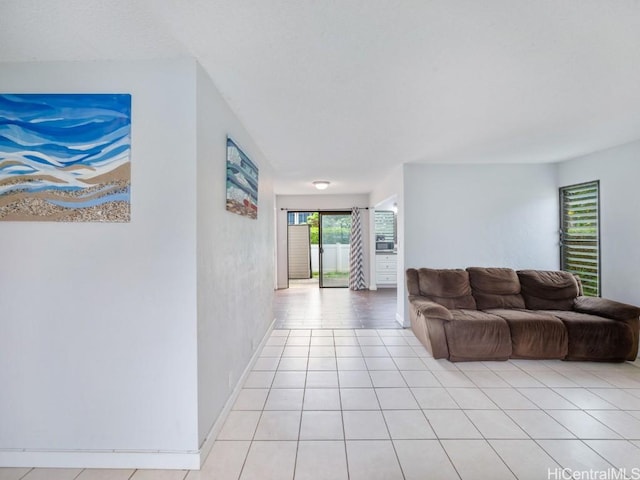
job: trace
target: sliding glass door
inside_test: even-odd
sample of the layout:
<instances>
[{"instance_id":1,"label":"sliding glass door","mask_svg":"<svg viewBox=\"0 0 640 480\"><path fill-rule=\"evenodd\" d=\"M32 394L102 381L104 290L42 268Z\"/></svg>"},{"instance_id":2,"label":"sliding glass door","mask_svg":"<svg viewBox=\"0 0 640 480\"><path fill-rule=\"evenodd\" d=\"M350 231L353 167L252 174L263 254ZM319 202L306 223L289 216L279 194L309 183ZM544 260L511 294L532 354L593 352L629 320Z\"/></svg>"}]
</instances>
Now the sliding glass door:
<instances>
[{"instance_id":1,"label":"sliding glass door","mask_svg":"<svg viewBox=\"0 0 640 480\"><path fill-rule=\"evenodd\" d=\"M319 249L320 253L319 270L319 277L320 287L348 287L349 283L349 262L350 242L351 214L347 212L320 212L319 219Z\"/></svg>"}]
</instances>

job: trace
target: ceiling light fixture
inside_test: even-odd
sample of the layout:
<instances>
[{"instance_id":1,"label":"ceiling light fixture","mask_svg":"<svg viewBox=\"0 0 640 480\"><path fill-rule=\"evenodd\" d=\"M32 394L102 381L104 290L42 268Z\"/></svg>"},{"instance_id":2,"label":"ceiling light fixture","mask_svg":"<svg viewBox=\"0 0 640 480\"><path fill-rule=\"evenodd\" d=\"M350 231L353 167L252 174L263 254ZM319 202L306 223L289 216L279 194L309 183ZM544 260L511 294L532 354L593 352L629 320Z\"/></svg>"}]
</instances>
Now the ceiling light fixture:
<instances>
[{"instance_id":1,"label":"ceiling light fixture","mask_svg":"<svg viewBox=\"0 0 640 480\"><path fill-rule=\"evenodd\" d=\"M321 190L325 190L330 184L330 182L328 181L314 181L312 182L316 189Z\"/></svg>"}]
</instances>

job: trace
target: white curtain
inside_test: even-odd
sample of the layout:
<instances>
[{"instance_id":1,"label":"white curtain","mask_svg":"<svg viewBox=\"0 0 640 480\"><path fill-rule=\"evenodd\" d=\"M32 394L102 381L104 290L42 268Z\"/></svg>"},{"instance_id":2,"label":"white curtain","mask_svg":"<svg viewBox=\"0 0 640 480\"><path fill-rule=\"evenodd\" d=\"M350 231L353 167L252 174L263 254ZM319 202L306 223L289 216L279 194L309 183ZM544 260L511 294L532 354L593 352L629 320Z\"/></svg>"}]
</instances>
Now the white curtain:
<instances>
[{"instance_id":1,"label":"white curtain","mask_svg":"<svg viewBox=\"0 0 640 480\"><path fill-rule=\"evenodd\" d=\"M352 208L351 223L350 250L350 264L349 287L352 290L362 290L366 289L363 260L364 262L362 231L360 213L360 209L356 207Z\"/></svg>"}]
</instances>

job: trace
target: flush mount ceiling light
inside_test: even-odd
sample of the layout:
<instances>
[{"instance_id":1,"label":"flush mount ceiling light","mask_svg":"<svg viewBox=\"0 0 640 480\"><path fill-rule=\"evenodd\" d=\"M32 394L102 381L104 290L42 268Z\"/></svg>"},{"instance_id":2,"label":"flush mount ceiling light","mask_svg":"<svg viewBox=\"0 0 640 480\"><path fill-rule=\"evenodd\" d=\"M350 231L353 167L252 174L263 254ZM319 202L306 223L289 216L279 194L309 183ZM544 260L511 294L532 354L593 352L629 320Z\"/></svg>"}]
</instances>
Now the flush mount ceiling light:
<instances>
[{"instance_id":1,"label":"flush mount ceiling light","mask_svg":"<svg viewBox=\"0 0 640 480\"><path fill-rule=\"evenodd\" d=\"M321 190L325 190L330 184L330 182L328 181L314 181L312 182L316 189Z\"/></svg>"}]
</instances>

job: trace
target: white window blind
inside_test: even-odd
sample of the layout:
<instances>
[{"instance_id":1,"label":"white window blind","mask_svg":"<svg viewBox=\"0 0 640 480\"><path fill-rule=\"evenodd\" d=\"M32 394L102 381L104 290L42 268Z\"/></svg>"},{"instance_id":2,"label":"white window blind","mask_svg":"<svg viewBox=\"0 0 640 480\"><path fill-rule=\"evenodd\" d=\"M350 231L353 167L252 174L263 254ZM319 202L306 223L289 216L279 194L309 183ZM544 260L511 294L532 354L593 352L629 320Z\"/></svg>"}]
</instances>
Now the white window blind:
<instances>
[{"instance_id":1,"label":"white window blind","mask_svg":"<svg viewBox=\"0 0 640 480\"><path fill-rule=\"evenodd\" d=\"M591 296L600 296L600 253L599 230L599 181L594 181L560 188L561 226L560 234L561 269L576 274L580 277L583 287L584 295Z\"/></svg>"}]
</instances>

